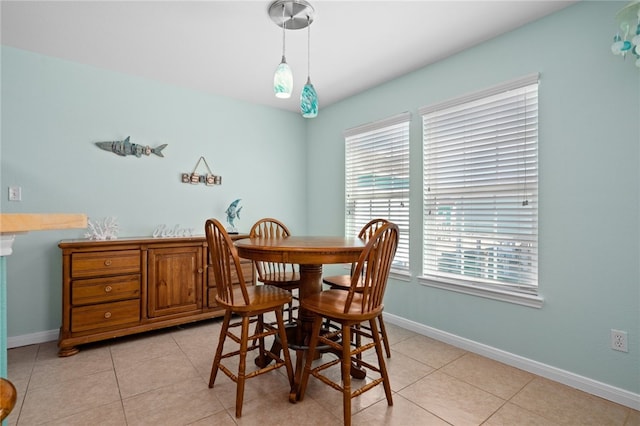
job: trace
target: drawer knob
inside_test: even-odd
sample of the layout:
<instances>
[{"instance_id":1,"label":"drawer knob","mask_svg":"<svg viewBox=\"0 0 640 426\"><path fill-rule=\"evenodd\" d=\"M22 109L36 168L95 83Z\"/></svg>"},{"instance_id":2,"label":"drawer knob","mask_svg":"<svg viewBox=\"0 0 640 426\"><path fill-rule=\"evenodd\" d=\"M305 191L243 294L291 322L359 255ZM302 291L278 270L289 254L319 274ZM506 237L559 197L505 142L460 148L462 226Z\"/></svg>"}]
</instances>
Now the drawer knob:
<instances>
[{"instance_id":1,"label":"drawer knob","mask_svg":"<svg viewBox=\"0 0 640 426\"><path fill-rule=\"evenodd\" d=\"M106 261L105 259L104 265L107 266L111 266L112 262L112 260L111 259L107 259Z\"/></svg>"},{"instance_id":2,"label":"drawer knob","mask_svg":"<svg viewBox=\"0 0 640 426\"><path fill-rule=\"evenodd\" d=\"M198 271L199 274L202 274L204 270L202 269L204 268L199 268Z\"/></svg>"},{"instance_id":3,"label":"drawer knob","mask_svg":"<svg viewBox=\"0 0 640 426\"><path fill-rule=\"evenodd\" d=\"M107 319L111 318L112 315L111 312L107 312L104 314L104 318Z\"/></svg>"},{"instance_id":4,"label":"drawer knob","mask_svg":"<svg viewBox=\"0 0 640 426\"><path fill-rule=\"evenodd\" d=\"M107 294L108 293L112 291L112 286L108 285L104 288L104 290Z\"/></svg>"}]
</instances>

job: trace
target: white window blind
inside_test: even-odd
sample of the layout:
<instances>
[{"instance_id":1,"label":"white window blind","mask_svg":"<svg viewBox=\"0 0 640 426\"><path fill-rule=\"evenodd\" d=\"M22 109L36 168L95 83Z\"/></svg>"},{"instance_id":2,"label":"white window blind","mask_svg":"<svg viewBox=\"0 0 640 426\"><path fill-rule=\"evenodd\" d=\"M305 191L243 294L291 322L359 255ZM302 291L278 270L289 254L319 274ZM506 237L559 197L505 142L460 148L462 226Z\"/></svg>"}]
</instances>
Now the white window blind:
<instances>
[{"instance_id":1,"label":"white window blind","mask_svg":"<svg viewBox=\"0 0 640 426\"><path fill-rule=\"evenodd\" d=\"M409 135L410 113L404 113L387 119L350 129L345 132L345 235L358 235L362 227L373 218L384 218L396 223L400 230L400 238L392 269L400 271L408 271L409 267Z\"/></svg>"},{"instance_id":2,"label":"white window blind","mask_svg":"<svg viewBox=\"0 0 640 426\"><path fill-rule=\"evenodd\" d=\"M433 106L419 109L423 119L423 205L424 209L423 248L423 275L428 279L529 295L537 295L538 273L538 73L474 94Z\"/></svg>"}]
</instances>

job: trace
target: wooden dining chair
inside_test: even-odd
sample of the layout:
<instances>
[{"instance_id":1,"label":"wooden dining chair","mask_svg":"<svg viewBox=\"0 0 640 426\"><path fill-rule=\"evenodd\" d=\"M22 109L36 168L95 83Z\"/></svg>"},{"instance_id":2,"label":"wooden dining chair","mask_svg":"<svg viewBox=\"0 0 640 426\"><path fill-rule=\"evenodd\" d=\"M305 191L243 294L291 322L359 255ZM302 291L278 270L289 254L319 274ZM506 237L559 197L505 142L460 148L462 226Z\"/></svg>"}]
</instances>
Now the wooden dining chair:
<instances>
[{"instance_id":1,"label":"wooden dining chair","mask_svg":"<svg viewBox=\"0 0 640 426\"><path fill-rule=\"evenodd\" d=\"M10 380L4 378L0 378L0 421L4 420L10 413L14 407L16 403L17 397L17 392L15 387Z\"/></svg>"},{"instance_id":2,"label":"wooden dining chair","mask_svg":"<svg viewBox=\"0 0 640 426\"><path fill-rule=\"evenodd\" d=\"M300 284L300 278L298 265L287 263L259 261L254 261L258 279L262 284L271 285L287 290L292 293L294 301L298 299L293 292L299 290ZM284 223L274 218L262 218L255 223L250 230L249 234L250 238L279 238L289 236L290 232ZM295 308L292 301L288 306L288 322L294 322L293 312Z\"/></svg>"},{"instance_id":3,"label":"wooden dining chair","mask_svg":"<svg viewBox=\"0 0 640 426\"><path fill-rule=\"evenodd\" d=\"M330 289L301 299L301 307L314 316L311 336L308 350L311 355L318 345L327 345L339 354L338 358L321 364L312 368L313 357L307 357L296 399L303 400L310 374L324 383L343 393L343 417L345 426L351 423L351 399L380 384L383 385L388 405L393 405L391 389L382 350L382 344L377 321L383 310L383 298L392 262L398 245L399 229L394 223L389 222L380 226L367 243L357 262L351 277L351 285L348 291ZM351 384L351 363L361 368L366 368L375 373L373 380L352 391ZM329 336L321 333L323 317L341 325L341 340L336 340ZM341 363L341 382L334 382L322 371ZM364 334L373 341L359 346L351 343L351 332ZM374 348L379 362L377 366L362 359L361 353ZM354 326L366 321L372 331L368 336L365 331ZM362 291L355 290L360 286L364 287Z\"/></svg>"},{"instance_id":4,"label":"wooden dining chair","mask_svg":"<svg viewBox=\"0 0 640 426\"><path fill-rule=\"evenodd\" d=\"M323 283L328 284L331 289L344 290L348 290L351 286L351 275L353 272L355 267L355 263L351 265L351 274L339 275L323 277ZM379 227L389 222L387 219L378 218L370 221L362 227L358 235L358 237L366 241L370 239ZM378 318L378 320L387 359L391 357L390 345L388 339L383 317L382 312ZM363 286L356 287L357 292L363 292ZM331 324L326 324L326 328L331 328ZM368 328L366 325L362 327Z\"/></svg>"},{"instance_id":5,"label":"wooden dining chair","mask_svg":"<svg viewBox=\"0 0 640 426\"><path fill-rule=\"evenodd\" d=\"M284 306L291 302L292 297L289 291L273 286L246 286L237 251L223 225L215 219L208 219L205 225L205 232L210 255L209 267L213 268L216 284L216 302L226 310L210 376L209 387L213 388L218 370L223 371L236 385L236 417L241 417L245 384L246 380L285 366L291 387L294 379L283 316ZM270 361L257 363L265 367L246 373L246 362L247 352L259 348L259 359ZM279 355L265 348L265 337L277 335L281 342L283 359ZM239 355L239 362L237 375L224 365L223 360ZM239 344L239 350L229 350L224 353L224 345L227 337ZM273 326L264 322L263 314L275 312L277 326ZM257 323L254 334L249 334L250 323ZM242 318L239 322L231 323L232 314ZM234 327L241 327L240 336L233 332ZM234 287L234 276L238 278L239 284Z\"/></svg>"}]
</instances>

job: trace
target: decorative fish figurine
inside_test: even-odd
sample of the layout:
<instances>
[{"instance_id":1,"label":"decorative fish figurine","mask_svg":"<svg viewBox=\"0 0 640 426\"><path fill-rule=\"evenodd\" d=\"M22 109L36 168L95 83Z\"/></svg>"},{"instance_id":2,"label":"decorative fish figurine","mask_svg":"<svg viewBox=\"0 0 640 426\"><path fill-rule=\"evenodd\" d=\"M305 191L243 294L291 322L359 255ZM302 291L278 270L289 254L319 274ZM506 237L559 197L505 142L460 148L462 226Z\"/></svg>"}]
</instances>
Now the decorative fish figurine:
<instances>
[{"instance_id":1,"label":"decorative fish figurine","mask_svg":"<svg viewBox=\"0 0 640 426\"><path fill-rule=\"evenodd\" d=\"M127 137L125 140L121 141L96 142L96 145L101 149L115 153L121 156L134 155L139 158L142 154L148 156L152 153L160 157L164 157L161 151L168 145L166 143L155 148L151 148L150 146L143 146L138 144L130 143L130 137Z\"/></svg>"},{"instance_id":2,"label":"decorative fish figurine","mask_svg":"<svg viewBox=\"0 0 640 426\"><path fill-rule=\"evenodd\" d=\"M225 212L227 216L227 221L233 230L234 229L235 229L234 221L236 218L240 218L239 214L242 209L242 206L238 208L238 205L241 200L242 199L237 199L231 203L228 207Z\"/></svg>"}]
</instances>

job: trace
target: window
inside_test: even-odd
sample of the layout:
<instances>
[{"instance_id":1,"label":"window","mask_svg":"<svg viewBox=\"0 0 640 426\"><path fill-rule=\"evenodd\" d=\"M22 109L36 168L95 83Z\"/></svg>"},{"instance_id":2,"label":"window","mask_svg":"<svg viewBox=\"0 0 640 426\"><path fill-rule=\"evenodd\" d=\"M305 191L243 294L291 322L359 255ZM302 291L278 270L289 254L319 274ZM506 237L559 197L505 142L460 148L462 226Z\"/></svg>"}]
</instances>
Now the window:
<instances>
[{"instance_id":1,"label":"window","mask_svg":"<svg viewBox=\"0 0 640 426\"><path fill-rule=\"evenodd\" d=\"M404 113L387 119L350 129L345 132L345 235L357 235L363 226L373 218L384 218L396 223L400 230L400 240L393 264L393 269L397 272L408 272L409 268L409 133L410 113Z\"/></svg>"},{"instance_id":2,"label":"window","mask_svg":"<svg viewBox=\"0 0 640 426\"><path fill-rule=\"evenodd\" d=\"M542 299L537 296L538 271L538 167L537 163L538 119L538 75L534 74L478 93L420 109L423 120L423 210L423 281L429 285L540 307Z\"/></svg>"}]
</instances>

